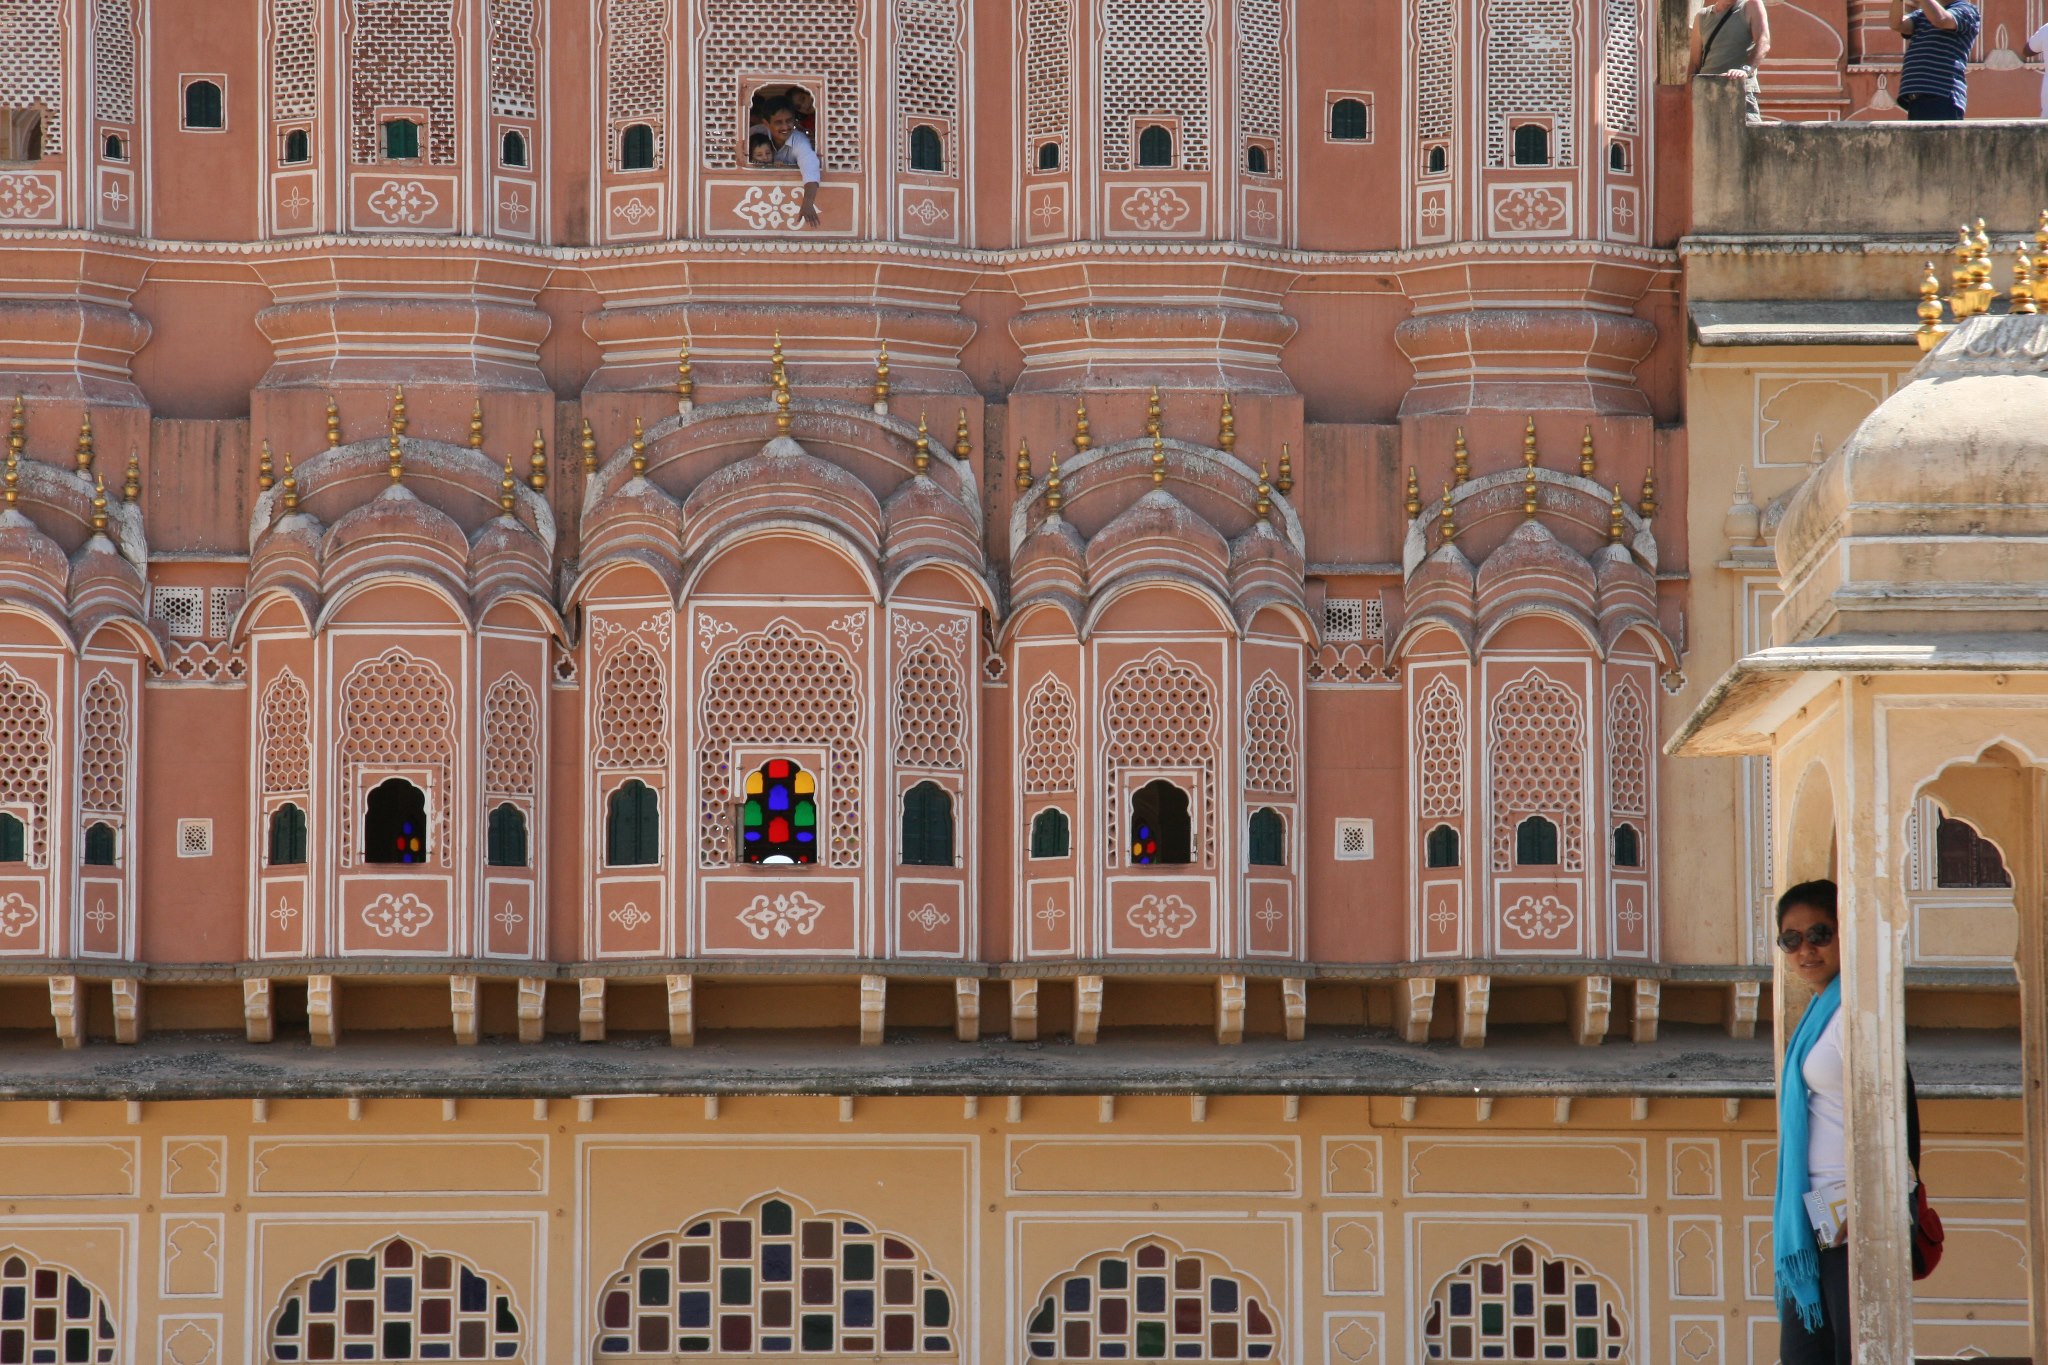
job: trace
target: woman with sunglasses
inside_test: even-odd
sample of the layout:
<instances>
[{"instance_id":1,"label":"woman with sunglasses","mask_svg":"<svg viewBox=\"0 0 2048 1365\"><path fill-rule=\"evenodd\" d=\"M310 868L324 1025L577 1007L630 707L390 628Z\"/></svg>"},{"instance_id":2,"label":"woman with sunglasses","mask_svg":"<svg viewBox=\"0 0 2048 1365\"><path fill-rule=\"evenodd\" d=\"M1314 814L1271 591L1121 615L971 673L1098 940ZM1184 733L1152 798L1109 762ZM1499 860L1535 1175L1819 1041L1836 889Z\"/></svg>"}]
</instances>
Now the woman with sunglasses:
<instances>
[{"instance_id":1,"label":"woman with sunglasses","mask_svg":"<svg viewBox=\"0 0 2048 1365\"><path fill-rule=\"evenodd\" d=\"M1788 1045L1780 1078L1778 1172L1773 1225L1776 1297L1781 1327L1780 1365L1847 1365L1851 1359L1847 1246L1839 1215L1827 1216L1846 1184L1843 1073L1836 884L1818 879L1793 886L1777 902L1778 945L1790 969L1815 991ZM1818 1230L1814 1212L1824 1213Z\"/></svg>"}]
</instances>

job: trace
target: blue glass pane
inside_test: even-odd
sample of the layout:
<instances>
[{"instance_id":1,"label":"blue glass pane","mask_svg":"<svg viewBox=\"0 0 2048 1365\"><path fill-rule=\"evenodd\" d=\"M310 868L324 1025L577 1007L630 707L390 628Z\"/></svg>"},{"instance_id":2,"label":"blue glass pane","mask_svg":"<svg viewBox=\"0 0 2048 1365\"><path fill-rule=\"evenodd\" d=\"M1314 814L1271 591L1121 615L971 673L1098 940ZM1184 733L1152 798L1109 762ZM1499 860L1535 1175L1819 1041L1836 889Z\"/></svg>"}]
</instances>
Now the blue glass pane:
<instances>
[{"instance_id":1,"label":"blue glass pane","mask_svg":"<svg viewBox=\"0 0 2048 1365\"><path fill-rule=\"evenodd\" d=\"M1180 1343L1175 1345L1174 1354L1176 1358L1193 1359L1198 1359L1202 1357L1203 1348L1200 1343Z\"/></svg>"},{"instance_id":2,"label":"blue glass pane","mask_svg":"<svg viewBox=\"0 0 2048 1365\"><path fill-rule=\"evenodd\" d=\"M1063 1289L1063 1308L1069 1312L1086 1312L1090 1304L1090 1281L1084 1277L1073 1277L1065 1281Z\"/></svg>"},{"instance_id":3,"label":"blue glass pane","mask_svg":"<svg viewBox=\"0 0 2048 1365\"><path fill-rule=\"evenodd\" d=\"M765 1352L789 1352L792 1348L792 1338L785 1336L765 1336L760 1339L759 1346Z\"/></svg>"},{"instance_id":4,"label":"blue glass pane","mask_svg":"<svg viewBox=\"0 0 2048 1365\"><path fill-rule=\"evenodd\" d=\"M307 1303L309 1311L315 1313L332 1313L336 1305L336 1290L337 1270L331 1266L323 1275L313 1281L309 1288Z\"/></svg>"},{"instance_id":5,"label":"blue glass pane","mask_svg":"<svg viewBox=\"0 0 2048 1365\"><path fill-rule=\"evenodd\" d=\"M786 811L790 809L790 793L786 787L778 785L771 788L767 793L767 804L769 811Z\"/></svg>"},{"instance_id":6,"label":"blue glass pane","mask_svg":"<svg viewBox=\"0 0 2048 1365\"><path fill-rule=\"evenodd\" d=\"M377 1349L375 1343L345 1344L343 1351L343 1358L351 1360L375 1360Z\"/></svg>"},{"instance_id":7,"label":"blue glass pane","mask_svg":"<svg viewBox=\"0 0 2048 1365\"><path fill-rule=\"evenodd\" d=\"M1034 1341L1030 1343L1031 1355L1039 1358L1050 1359L1054 1353L1053 1343L1046 1341Z\"/></svg>"},{"instance_id":8,"label":"blue glass pane","mask_svg":"<svg viewBox=\"0 0 2048 1365\"><path fill-rule=\"evenodd\" d=\"M870 1328L874 1326L874 1291L866 1289L847 1289L842 1296L842 1326L846 1328Z\"/></svg>"},{"instance_id":9,"label":"blue glass pane","mask_svg":"<svg viewBox=\"0 0 2048 1365\"><path fill-rule=\"evenodd\" d=\"M483 1279L467 1268L463 1268L460 1273L459 1299L461 1311L468 1313L481 1313L487 1311L488 1301L487 1285Z\"/></svg>"},{"instance_id":10,"label":"blue glass pane","mask_svg":"<svg viewBox=\"0 0 2048 1365\"><path fill-rule=\"evenodd\" d=\"M1120 1343L1103 1342L1098 1344L1098 1355L1105 1359L1124 1359L1128 1357L1127 1347Z\"/></svg>"},{"instance_id":11,"label":"blue glass pane","mask_svg":"<svg viewBox=\"0 0 2048 1365\"><path fill-rule=\"evenodd\" d=\"M1472 1315L1472 1287L1466 1283L1453 1283L1450 1288L1449 1311L1453 1317L1468 1317Z\"/></svg>"},{"instance_id":12,"label":"blue glass pane","mask_svg":"<svg viewBox=\"0 0 2048 1365\"><path fill-rule=\"evenodd\" d=\"M407 1275L394 1275L386 1278L383 1288L384 1311L388 1313L404 1313L410 1311L412 1299L412 1278Z\"/></svg>"},{"instance_id":13,"label":"blue glass pane","mask_svg":"<svg viewBox=\"0 0 2048 1365\"><path fill-rule=\"evenodd\" d=\"M761 1276L764 1282L786 1282L792 1278L792 1263L793 1247L786 1245L769 1245L761 1248L760 1258Z\"/></svg>"},{"instance_id":14,"label":"blue glass pane","mask_svg":"<svg viewBox=\"0 0 2048 1365\"><path fill-rule=\"evenodd\" d=\"M1211 1279L1210 1307L1212 1312L1221 1313L1231 1313L1236 1311L1238 1303L1238 1286L1235 1281L1224 1277L1215 1277Z\"/></svg>"},{"instance_id":15,"label":"blue glass pane","mask_svg":"<svg viewBox=\"0 0 2048 1365\"><path fill-rule=\"evenodd\" d=\"M1534 1285L1527 1283L1519 1283L1513 1286L1513 1311L1516 1317L1534 1317Z\"/></svg>"},{"instance_id":16,"label":"blue glass pane","mask_svg":"<svg viewBox=\"0 0 2048 1365\"><path fill-rule=\"evenodd\" d=\"M429 1343L420 1344L419 1350L422 1359L443 1360L453 1358L452 1347L449 1343ZM607 1345L601 1345L601 1351L608 1351L612 1349ZM613 1340L607 1337L606 1342Z\"/></svg>"},{"instance_id":17,"label":"blue glass pane","mask_svg":"<svg viewBox=\"0 0 2048 1365\"><path fill-rule=\"evenodd\" d=\"M516 1352L518 1344L516 1341L499 1341L494 1348L494 1353L497 1358L511 1358Z\"/></svg>"},{"instance_id":18,"label":"blue glass pane","mask_svg":"<svg viewBox=\"0 0 2048 1365\"><path fill-rule=\"evenodd\" d=\"M676 1302L677 1326L685 1328L708 1328L711 1324L711 1295L707 1292L694 1291L678 1294Z\"/></svg>"},{"instance_id":19,"label":"blue glass pane","mask_svg":"<svg viewBox=\"0 0 2048 1365\"><path fill-rule=\"evenodd\" d=\"M629 1352L631 1348L628 1338L620 1336L608 1336L601 1339L599 1346L600 1352L607 1354L624 1354Z\"/></svg>"},{"instance_id":20,"label":"blue glass pane","mask_svg":"<svg viewBox=\"0 0 2048 1365\"><path fill-rule=\"evenodd\" d=\"M1597 1287L1590 1283L1582 1283L1574 1287L1574 1310L1577 1315L1589 1317L1597 1316L1599 1311Z\"/></svg>"}]
</instances>

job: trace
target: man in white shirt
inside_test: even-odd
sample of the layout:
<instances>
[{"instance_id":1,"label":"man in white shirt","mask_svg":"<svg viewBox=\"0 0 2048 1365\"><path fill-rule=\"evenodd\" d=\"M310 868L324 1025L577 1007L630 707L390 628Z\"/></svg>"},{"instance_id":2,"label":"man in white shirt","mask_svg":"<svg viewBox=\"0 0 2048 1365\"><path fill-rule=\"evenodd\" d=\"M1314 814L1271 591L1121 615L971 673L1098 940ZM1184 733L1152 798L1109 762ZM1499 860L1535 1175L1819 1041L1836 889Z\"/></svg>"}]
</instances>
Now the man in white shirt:
<instances>
[{"instance_id":1,"label":"man in white shirt","mask_svg":"<svg viewBox=\"0 0 2048 1365\"><path fill-rule=\"evenodd\" d=\"M2048 23L2044 23L2027 39L2026 52L2038 57L2048 57ZM2048 66L2044 66L2041 100L2041 116L2048 120Z\"/></svg>"},{"instance_id":2,"label":"man in white shirt","mask_svg":"<svg viewBox=\"0 0 2048 1365\"><path fill-rule=\"evenodd\" d=\"M819 222L816 200L821 174L820 160L810 139L800 128L795 110L785 99L770 105L763 123L755 126L754 132L766 132L774 147L773 165L797 167L803 180L804 191L799 217L804 226L816 227Z\"/></svg>"}]
</instances>

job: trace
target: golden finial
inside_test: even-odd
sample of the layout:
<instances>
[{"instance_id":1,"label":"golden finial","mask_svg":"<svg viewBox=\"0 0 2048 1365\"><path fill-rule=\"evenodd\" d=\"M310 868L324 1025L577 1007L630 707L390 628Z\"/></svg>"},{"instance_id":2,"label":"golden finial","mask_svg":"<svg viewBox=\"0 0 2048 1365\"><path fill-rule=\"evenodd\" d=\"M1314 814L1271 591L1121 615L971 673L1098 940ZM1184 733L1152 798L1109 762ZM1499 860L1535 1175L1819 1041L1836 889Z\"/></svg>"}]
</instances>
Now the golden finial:
<instances>
[{"instance_id":1,"label":"golden finial","mask_svg":"<svg viewBox=\"0 0 2048 1365\"><path fill-rule=\"evenodd\" d=\"M914 450L914 465L917 472L922 475L928 468L930 460L930 445L926 415L921 409Z\"/></svg>"},{"instance_id":2,"label":"golden finial","mask_svg":"<svg viewBox=\"0 0 2048 1365\"><path fill-rule=\"evenodd\" d=\"M337 405L331 394L326 401L325 417L327 446L331 448L339 446L342 442L341 424Z\"/></svg>"},{"instance_id":3,"label":"golden finial","mask_svg":"<svg viewBox=\"0 0 2048 1365\"><path fill-rule=\"evenodd\" d=\"M407 433L408 425L406 402L402 385L395 385L389 412L389 429L392 436L402 436Z\"/></svg>"},{"instance_id":4,"label":"golden finial","mask_svg":"<svg viewBox=\"0 0 2048 1365\"><path fill-rule=\"evenodd\" d=\"M4 475L0 482L4 482L4 496L5 506L11 510L16 507L18 499L19 465L20 454L18 450L10 444L7 453Z\"/></svg>"},{"instance_id":5,"label":"golden finial","mask_svg":"<svg viewBox=\"0 0 2048 1365\"><path fill-rule=\"evenodd\" d=\"M469 423L469 444L472 448L481 449L484 443L484 420L480 397L474 404Z\"/></svg>"},{"instance_id":6,"label":"golden finial","mask_svg":"<svg viewBox=\"0 0 2048 1365\"><path fill-rule=\"evenodd\" d=\"M1166 456L1164 450L1162 436L1155 430L1152 434L1152 450L1150 460L1152 481L1156 487L1164 484L1166 470Z\"/></svg>"},{"instance_id":7,"label":"golden finial","mask_svg":"<svg viewBox=\"0 0 2048 1365\"><path fill-rule=\"evenodd\" d=\"M776 428L778 433L787 434L791 428L791 399L785 363L778 329L775 333L771 353L771 382L776 410Z\"/></svg>"},{"instance_id":8,"label":"golden finial","mask_svg":"<svg viewBox=\"0 0 2048 1365\"><path fill-rule=\"evenodd\" d=\"M637 414L635 418L630 463L634 475L644 474L647 466L646 451L647 448L641 419Z\"/></svg>"},{"instance_id":9,"label":"golden finial","mask_svg":"<svg viewBox=\"0 0 2048 1365\"><path fill-rule=\"evenodd\" d=\"M891 388L889 377L890 371L886 341L879 346L876 360L872 392L872 400L874 409L877 413L886 415Z\"/></svg>"},{"instance_id":10,"label":"golden finial","mask_svg":"<svg viewBox=\"0 0 2048 1365\"><path fill-rule=\"evenodd\" d=\"M1420 514L1421 508L1418 479L1415 466L1411 465L1408 471L1405 501L1404 505L1406 514L1411 521Z\"/></svg>"},{"instance_id":11,"label":"golden finial","mask_svg":"<svg viewBox=\"0 0 2048 1365\"><path fill-rule=\"evenodd\" d=\"M587 475L596 473L597 467L597 444L588 417L582 418L579 442L582 458L583 471Z\"/></svg>"},{"instance_id":12,"label":"golden finial","mask_svg":"<svg viewBox=\"0 0 2048 1365\"><path fill-rule=\"evenodd\" d=\"M1045 503L1049 514L1056 515L1060 512L1063 503L1062 482L1060 477L1056 450L1050 458L1047 480Z\"/></svg>"},{"instance_id":13,"label":"golden finial","mask_svg":"<svg viewBox=\"0 0 2048 1365\"><path fill-rule=\"evenodd\" d=\"M2043 209L2040 214L2035 237L2037 256L2048 256L2048 209Z\"/></svg>"},{"instance_id":14,"label":"golden finial","mask_svg":"<svg viewBox=\"0 0 2048 1365\"><path fill-rule=\"evenodd\" d=\"M1984 219L1980 218L1976 221L1971 266L1972 308L1974 314L1988 313L1992 302L1999 294L1991 285L1993 268L1990 256L1990 244Z\"/></svg>"},{"instance_id":15,"label":"golden finial","mask_svg":"<svg viewBox=\"0 0 2048 1365\"><path fill-rule=\"evenodd\" d=\"M92 511L91 524L96 532L103 532L106 528L108 520L108 500L106 496L103 475L94 474L94 493L91 501Z\"/></svg>"},{"instance_id":16,"label":"golden finial","mask_svg":"<svg viewBox=\"0 0 2048 1365\"><path fill-rule=\"evenodd\" d=\"M1646 518L1652 516L1656 510L1654 465L1646 466L1638 508L1641 515Z\"/></svg>"},{"instance_id":17,"label":"golden finial","mask_svg":"<svg viewBox=\"0 0 2048 1365\"><path fill-rule=\"evenodd\" d=\"M1585 426L1580 449L1579 471L1582 476L1591 477L1595 469L1595 448L1592 430L1589 424Z\"/></svg>"},{"instance_id":18,"label":"golden finial","mask_svg":"<svg viewBox=\"0 0 2048 1365\"><path fill-rule=\"evenodd\" d=\"M2048 209L2041 213L2035 236L2035 249L2033 258L2036 263L2036 270L2033 293L2037 304L2048 304Z\"/></svg>"},{"instance_id":19,"label":"golden finial","mask_svg":"<svg viewBox=\"0 0 2048 1365\"><path fill-rule=\"evenodd\" d=\"M2024 315L2035 314L2039 311L2034 292L2034 268L2032 259L2022 250L2015 259L2009 309L2011 313Z\"/></svg>"},{"instance_id":20,"label":"golden finial","mask_svg":"<svg viewBox=\"0 0 2048 1365\"><path fill-rule=\"evenodd\" d=\"M1448 483L1443 486L1441 508L1439 513L1440 533L1442 543L1449 544L1455 541L1456 534L1451 487Z\"/></svg>"},{"instance_id":21,"label":"golden finial","mask_svg":"<svg viewBox=\"0 0 2048 1365\"><path fill-rule=\"evenodd\" d=\"M18 454L25 450L26 438L25 402L22 396L17 395L13 403L9 418L7 443L9 451Z\"/></svg>"},{"instance_id":22,"label":"golden finial","mask_svg":"<svg viewBox=\"0 0 2048 1365\"><path fill-rule=\"evenodd\" d=\"M1270 495L1271 491L1266 464L1262 461L1254 506L1257 513L1261 518L1268 516L1271 510Z\"/></svg>"},{"instance_id":23,"label":"golden finial","mask_svg":"<svg viewBox=\"0 0 2048 1365\"><path fill-rule=\"evenodd\" d=\"M527 482L531 488L538 492L544 492L547 486L547 448L542 429L536 428L531 447L531 454L529 458L529 473Z\"/></svg>"},{"instance_id":24,"label":"golden finial","mask_svg":"<svg viewBox=\"0 0 2048 1365\"><path fill-rule=\"evenodd\" d=\"M1077 454L1087 451L1092 445L1085 396L1077 401L1073 443Z\"/></svg>"},{"instance_id":25,"label":"golden finial","mask_svg":"<svg viewBox=\"0 0 2048 1365\"><path fill-rule=\"evenodd\" d=\"M499 504L503 513L508 516L513 514L516 503L516 495L517 481L514 474L514 464L513 457L509 455L505 458L504 470L500 485Z\"/></svg>"},{"instance_id":26,"label":"golden finial","mask_svg":"<svg viewBox=\"0 0 2048 1365\"><path fill-rule=\"evenodd\" d=\"M1536 466L1532 464L1525 464L1525 476L1523 490L1525 516L1533 518L1537 511L1537 491Z\"/></svg>"},{"instance_id":27,"label":"golden finial","mask_svg":"<svg viewBox=\"0 0 2048 1365\"><path fill-rule=\"evenodd\" d=\"M1021 439L1014 462L1016 487L1019 492L1029 491L1033 484L1031 458L1027 442Z\"/></svg>"},{"instance_id":28,"label":"golden finial","mask_svg":"<svg viewBox=\"0 0 2048 1365\"><path fill-rule=\"evenodd\" d=\"M1943 311L1940 296L1940 280L1934 265L1930 260L1920 286L1920 300L1916 310L1920 325L1916 331L1916 340L1923 351L1932 350L1948 330L1942 324Z\"/></svg>"},{"instance_id":29,"label":"golden finial","mask_svg":"<svg viewBox=\"0 0 2048 1365\"><path fill-rule=\"evenodd\" d=\"M1624 538L1624 502L1620 483L1615 483L1612 488L1612 498L1609 511L1609 524L1608 539L1611 544L1620 544Z\"/></svg>"},{"instance_id":30,"label":"golden finial","mask_svg":"<svg viewBox=\"0 0 2048 1365\"><path fill-rule=\"evenodd\" d=\"M972 451L969 423L963 407L959 412L953 452L958 459L964 462L970 459Z\"/></svg>"},{"instance_id":31,"label":"golden finial","mask_svg":"<svg viewBox=\"0 0 2048 1365\"><path fill-rule=\"evenodd\" d=\"M1454 483L1461 484L1470 477L1470 455L1462 427L1458 427L1456 431L1454 442Z\"/></svg>"},{"instance_id":32,"label":"golden finial","mask_svg":"<svg viewBox=\"0 0 2048 1365\"><path fill-rule=\"evenodd\" d=\"M1294 480L1291 462L1291 446L1283 442L1279 458L1277 479L1275 481L1275 489L1284 496L1291 494L1294 484Z\"/></svg>"},{"instance_id":33,"label":"golden finial","mask_svg":"<svg viewBox=\"0 0 2048 1365\"><path fill-rule=\"evenodd\" d=\"M1162 410L1158 388L1156 385L1151 388L1148 400L1146 422L1146 435L1158 438L1162 430Z\"/></svg>"},{"instance_id":34,"label":"golden finial","mask_svg":"<svg viewBox=\"0 0 2048 1365\"><path fill-rule=\"evenodd\" d=\"M1218 447L1226 453L1233 453L1236 439L1234 409L1230 395L1226 392L1222 398L1222 404L1219 422Z\"/></svg>"},{"instance_id":35,"label":"golden finial","mask_svg":"<svg viewBox=\"0 0 2048 1365\"><path fill-rule=\"evenodd\" d=\"M90 413L88 409L83 415L76 445L76 467L81 472L90 471L95 457L94 440Z\"/></svg>"},{"instance_id":36,"label":"golden finial","mask_svg":"<svg viewBox=\"0 0 2048 1365\"><path fill-rule=\"evenodd\" d=\"M1969 226L1965 224L1959 227L1957 241L1951 253L1955 263L1950 273L1951 283L1950 303L1958 322L1971 315L1974 244Z\"/></svg>"},{"instance_id":37,"label":"golden finial","mask_svg":"<svg viewBox=\"0 0 2048 1365\"><path fill-rule=\"evenodd\" d=\"M294 511L299 507L299 493L290 453L286 452L283 458L282 505L287 513Z\"/></svg>"},{"instance_id":38,"label":"golden finial","mask_svg":"<svg viewBox=\"0 0 2048 1365\"><path fill-rule=\"evenodd\" d=\"M1523 438L1523 462L1526 468L1534 468L1539 460L1537 436L1533 416L1529 416L1526 420Z\"/></svg>"},{"instance_id":39,"label":"golden finial","mask_svg":"<svg viewBox=\"0 0 2048 1365\"><path fill-rule=\"evenodd\" d=\"M132 444L125 473L122 490L124 502L133 503L138 502L141 492L141 472L139 460L139 453Z\"/></svg>"},{"instance_id":40,"label":"golden finial","mask_svg":"<svg viewBox=\"0 0 2048 1365\"><path fill-rule=\"evenodd\" d=\"M403 472L403 459L399 434L395 430L388 435L388 472L391 483L395 486L402 482Z\"/></svg>"},{"instance_id":41,"label":"golden finial","mask_svg":"<svg viewBox=\"0 0 2048 1365\"><path fill-rule=\"evenodd\" d=\"M694 382L689 345L685 340L679 348L677 369L676 394L680 404L691 404L694 399Z\"/></svg>"},{"instance_id":42,"label":"golden finial","mask_svg":"<svg viewBox=\"0 0 2048 1365\"><path fill-rule=\"evenodd\" d=\"M273 462L270 444L265 437L260 446L258 469L258 482L260 491L268 491L274 484Z\"/></svg>"}]
</instances>

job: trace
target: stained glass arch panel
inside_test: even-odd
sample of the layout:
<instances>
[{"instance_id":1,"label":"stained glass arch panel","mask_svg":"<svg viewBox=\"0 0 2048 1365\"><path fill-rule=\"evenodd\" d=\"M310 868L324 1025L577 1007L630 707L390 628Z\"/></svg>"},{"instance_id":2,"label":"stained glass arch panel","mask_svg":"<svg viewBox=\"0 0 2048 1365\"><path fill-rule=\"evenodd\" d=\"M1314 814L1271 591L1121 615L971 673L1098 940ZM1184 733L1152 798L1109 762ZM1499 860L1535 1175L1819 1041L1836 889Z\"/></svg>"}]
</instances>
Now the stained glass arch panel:
<instances>
[{"instance_id":1,"label":"stained glass arch panel","mask_svg":"<svg viewBox=\"0 0 2048 1365\"><path fill-rule=\"evenodd\" d=\"M1212 1254L1188 1250L1165 1238L1146 1237L1118 1249L1097 1254L1051 1280L1035 1299L1026 1324L1027 1350L1031 1361L1278 1361L1283 1338L1279 1319L1262 1287Z\"/></svg>"},{"instance_id":2,"label":"stained glass arch panel","mask_svg":"<svg viewBox=\"0 0 2048 1365\"><path fill-rule=\"evenodd\" d=\"M411 1361L518 1361L526 1358L522 1324L509 1287L457 1256L432 1251L400 1235L361 1250L334 1257L291 1284L271 1318L266 1333L268 1360L283 1365L334 1360L382 1362Z\"/></svg>"},{"instance_id":3,"label":"stained glass arch panel","mask_svg":"<svg viewBox=\"0 0 2048 1365\"><path fill-rule=\"evenodd\" d=\"M1422 1325L1426 1361L1502 1361L1517 1365L1532 1361L1628 1361L1628 1327L1612 1285L1577 1259L1554 1255L1541 1245L1526 1239L1511 1243L1495 1256L1470 1259L1439 1281L1428 1303Z\"/></svg>"},{"instance_id":4,"label":"stained glass arch panel","mask_svg":"<svg viewBox=\"0 0 2048 1365\"><path fill-rule=\"evenodd\" d=\"M111 1365L119 1353L119 1336L104 1296L85 1279L64 1267L39 1261L18 1248L0 1247L0 1360L46 1362L50 1365Z\"/></svg>"}]
</instances>

